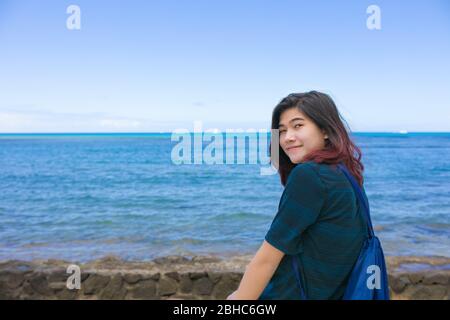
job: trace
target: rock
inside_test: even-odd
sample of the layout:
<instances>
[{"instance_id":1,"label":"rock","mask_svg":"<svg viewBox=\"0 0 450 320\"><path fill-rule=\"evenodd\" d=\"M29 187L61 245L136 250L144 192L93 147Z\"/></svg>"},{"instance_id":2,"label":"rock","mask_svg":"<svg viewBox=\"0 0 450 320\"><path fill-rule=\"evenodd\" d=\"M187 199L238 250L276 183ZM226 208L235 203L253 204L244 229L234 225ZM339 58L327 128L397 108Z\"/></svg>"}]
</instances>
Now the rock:
<instances>
[{"instance_id":1,"label":"rock","mask_svg":"<svg viewBox=\"0 0 450 320\"><path fill-rule=\"evenodd\" d=\"M1 286L1 282L0 285L0 300L8 300L17 299L17 295L15 295L13 291L9 290L6 289Z\"/></svg>"},{"instance_id":2,"label":"rock","mask_svg":"<svg viewBox=\"0 0 450 320\"><path fill-rule=\"evenodd\" d=\"M122 260L119 256L113 255L108 255L98 260L97 263L104 266L114 266L119 265L122 261Z\"/></svg>"},{"instance_id":3,"label":"rock","mask_svg":"<svg viewBox=\"0 0 450 320\"><path fill-rule=\"evenodd\" d=\"M213 283L214 284L218 283L220 280L222 276L222 273L211 272L207 272L208 277Z\"/></svg>"},{"instance_id":4,"label":"rock","mask_svg":"<svg viewBox=\"0 0 450 320\"><path fill-rule=\"evenodd\" d=\"M14 260L10 260L12 261L7 261L3 263L0 263L0 269L2 270L15 272L24 273L28 273L33 272L34 268L32 264L27 262Z\"/></svg>"},{"instance_id":5,"label":"rock","mask_svg":"<svg viewBox=\"0 0 450 320\"><path fill-rule=\"evenodd\" d=\"M35 293L30 283L30 279L26 279L22 285L21 290L22 288L22 293L25 297L27 296L31 296L35 294Z\"/></svg>"},{"instance_id":6,"label":"rock","mask_svg":"<svg viewBox=\"0 0 450 320\"><path fill-rule=\"evenodd\" d=\"M181 274L180 279L180 291L183 293L189 293L192 291L193 285L193 281L190 279L189 274Z\"/></svg>"},{"instance_id":7,"label":"rock","mask_svg":"<svg viewBox=\"0 0 450 320\"><path fill-rule=\"evenodd\" d=\"M197 294L204 295L210 295L213 289L213 285L212 281L208 278L207 277L203 277L194 281L193 286L193 292Z\"/></svg>"},{"instance_id":8,"label":"rock","mask_svg":"<svg viewBox=\"0 0 450 320\"><path fill-rule=\"evenodd\" d=\"M161 278L159 282L159 295L162 296L171 295L175 293L176 293L178 286L176 281L170 278Z\"/></svg>"},{"instance_id":9,"label":"rock","mask_svg":"<svg viewBox=\"0 0 450 320\"><path fill-rule=\"evenodd\" d=\"M76 298L80 291L81 290L74 289L76 290L70 290L66 288L65 288L55 294L58 299L68 300L72 300Z\"/></svg>"},{"instance_id":10,"label":"rock","mask_svg":"<svg viewBox=\"0 0 450 320\"><path fill-rule=\"evenodd\" d=\"M152 275L148 278L150 279L158 281L159 280L161 276L159 272L157 273Z\"/></svg>"},{"instance_id":11,"label":"rock","mask_svg":"<svg viewBox=\"0 0 450 320\"><path fill-rule=\"evenodd\" d=\"M441 272L433 272L425 275L423 281L424 284L438 284L447 285L449 282L449 273Z\"/></svg>"},{"instance_id":12,"label":"rock","mask_svg":"<svg viewBox=\"0 0 450 320\"><path fill-rule=\"evenodd\" d=\"M222 277L220 281L216 284L213 290L212 295L217 299L225 299L229 296L228 295L235 291L238 288L240 281L239 277L236 275L225 273Z\"/></svg>"},{"instance_id":13,"label":"rock","mask_svg":"<svg viewBox=\"0 0 450 320\"><path fill-rule=\"evenodd\" d=\"M399 275L391 274L393 275L388 275L389 279L389 284L392 290L396 293L400 293L404 290L407 285L411 283L409 278L405 275Z\"/></svg>"},{"instance_id":14,"label":"rock","mask_svg":"<svg viewBox=\"0 0 450 320\"><path fill-rule=\"evenodd\" d=\"M180 277L179 279L179 275L178 272L174 271L176 272L169 272L165 273L165 277L166 276L177 281L179 281Z\"/></svg>"},{"instance_id":15,"label":"rock","mask_svg":"<svg viewBox=\"0 0 450 320\"><path fill-rule=\"evenodd\" d=\"M70 277L70 274L66 273L66 270L55 270L51 272L50 272L48 276L48 282L62 282L66 283L68 278Z\"/></svg>"},{"instance_id":16,"label":"rock","mask_svg":"<svg viewBox=\"0 0 450 320\"><path fill-rule=\"evenodd\" d=\"M92 294L97 293L107 285L110 280L110 277L108 276L97 274L90 274L88 278L83 282L82 287L84 294L88 295Z\"/></svg>"},{"instance_id":17,"label":"rock","mask_svg":"<svg viewBox=\"0 0 450 320\"><path fill-rule=\"evenodd\" d=\"M132 289L129 292L129 294L132 298L137 299L155 299L156 297L156 283L154 280L148 279L150 280L145 280L138 282L136 286Z\"/></svg>"},{"instance_id":18,"label":"rock","mask_svg":"<svg viewBox=\"0 0 450 320\"><path fill-rule=\"evenodd\" d=\"M63 264L67 264L67 261L66 261L55 259L50 258L50 259L47 260L46 265L52 265L57 266L63 263Z\"/></svg>"},{"instance_id":19,"label":"rock","mask_svg":"<svg viewBox=\"0 0 450 320\"><path fill-rule=\"evenodd\" d=\"M181 256L165 256L167 257L162 257L154 259L153 261L158 264L179 264L186 263L190 261L188 258Z\"/></svg>"},{"instance_id":20,"label":"rock","mask_svg":"<svg viewBox=\"0 0 450 320\"><path fill-rule=\"evenodd\" d=\"M168 297L166 297L166 300L195 300L196 298L195 296L183 294L176 294Z\"/></svg>"},{"instance_id":21,"label":"rock","mask_svg":"<svg viewBox=\"0 0 450 320\"><path fill-rule=\"evenodd\" d=\"M67 282L51 282L50 284L49 282L49 287L53 290L55 291L59 291L64 289L67 288L66 283Z\"/></svg>"},{"instance_id":22,"label":"rock","mask_svg":"<svg viewBox=\"0 0 450 320\"><path fill-rule=\"evenodd\" d=\"M123 287L123 280L121 274L117 274L113 276L100 295L101 300L102 299L123 299L125 296L127 292L126 288Z\"/></svg>"},{"instance_id":23,"label":"rock","mask_svg":"<svg viewBox=\"0 0 450 320\"><path fill-rule=\"evenodd\" d=\"M89 273L85 272L84 273L81 269L81 275L80 273L81 281L82 282L84 281L89 277Z\"/></svg>"},{"instance_id":24,"label":"rock","mask_svg":"<svg viewBox=\"0 0 450 320\"><path fill-rule=\"evenodd\" d=\"M215 257L209 256L195 256L192 258L192 262L199 263L212 263L219 262L220 260L220 259Z\"/></svg>"},{"instance_id":25,"label":"rock","mask_svg":"<svg viewBox=\"0 0 450 320\"><path fill-rule=\"evenodd\" d=\"M15 289L21 286L25 279L24 274L24 273L16 271L2 271L0 274L0 283L3 283L6 288L11 289Z\"/></svg>"},{"instance_id":26,"label":"rock","mask_svg":"<svg viewBox=\"0 0 450 320\"><path fill-rule=\"evenodd\" d=\"M123 279L128 283L130 284L134 284L138 282L143 279L142 275L135 273L128 273L123 275Z\"/></svg>"},{"instance_id":27,"label":"rock","mask_svg":"<svg viewBox=\"0 0 450 320\"><path fill-rule=\"evenodd\" d=\"M189 272L189 277L193 280L199 279L203 277L206 277L207 275L207 273L205 272Z\"/></svg>"},{"instance_id":28,"label":"rock","mask_svg":"<svg viewBox=\"0 0 450 320\"><path fill-rule=\"evenodd\" d=\"M447 289L445 286L439 285L428 286L426 285L420 284L411 288L411 290L409 293L409 299L416 300L438 300L445 299L445 298L447 294Z\"/></svg>"},{"instance_id":29,"label":"rock","mask_svg":"<svg viewBox=\"0 0 450 320\"><path fill-rule=\"evenodd\" d=\"M35 273L30 279L30 283L31 287L35 292L44 296L49 296L53 294L53 290L49 287L47 280L47 275L43 273Z\"/></svg>"},{"instance_id":30,"label":"rock","mask_svg":"<svg viewBox=\"0 0 450 320\"><path fill-rule=\"evenodd\" d=\"M416 273L411 273L409 274L409 278L412 284L416 284L420 283L423 279L425 275L423 272L414 272Z\"/></svg>"}]
</instances>

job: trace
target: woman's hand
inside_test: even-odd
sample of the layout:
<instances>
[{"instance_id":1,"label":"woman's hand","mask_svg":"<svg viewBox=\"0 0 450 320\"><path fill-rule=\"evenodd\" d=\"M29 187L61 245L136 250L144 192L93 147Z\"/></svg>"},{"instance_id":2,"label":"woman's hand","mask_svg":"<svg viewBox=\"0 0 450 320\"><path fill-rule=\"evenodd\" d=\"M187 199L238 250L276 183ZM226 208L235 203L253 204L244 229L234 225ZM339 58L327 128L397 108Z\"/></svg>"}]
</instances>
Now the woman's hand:
<instances>
[{"instance_id":1,"label":"woman's hand","mask_svg":"<svg viewBox=\"0 0 450 320\"><path fill-rule=\"evenodd\" d=\"M285 254L264 240L262 245L248 265L247 265L243 276L237 290L228 296L227 300L258 300L262 292L269 282L284 255Z\"/></svg>"},{"instance_id":2,"label":"woman's hand","mask_svg":"<svg viewBox=\"0 0 450 320\"><path fill-rule=\"evenodd\" d=\"M227 300L237 300L236 296L237 290L236 290L227 297Z\"/></svg>"}]
</instances>

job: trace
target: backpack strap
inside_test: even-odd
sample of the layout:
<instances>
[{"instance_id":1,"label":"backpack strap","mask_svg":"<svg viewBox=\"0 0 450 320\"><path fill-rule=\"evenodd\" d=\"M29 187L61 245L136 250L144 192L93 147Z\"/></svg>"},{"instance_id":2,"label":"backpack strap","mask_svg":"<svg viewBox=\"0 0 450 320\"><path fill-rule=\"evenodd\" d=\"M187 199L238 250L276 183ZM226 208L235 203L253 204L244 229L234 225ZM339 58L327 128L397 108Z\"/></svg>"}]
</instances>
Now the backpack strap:
<instances>
[{"instance_id":1,"label":"backpack strap","mask_svg":"<svg viewBox=\"0 0 450 320\"><path fill-rule=\"evenodd\" d=\"M345 165L341 164L338 164L339 169L340 168L351 184L357 197L362 205L364 210L363 210L365 218L366 221L368 226L369 232L369 236L370 238L374 237L374 232L372 223L370 215L370 212L368 204L364 198L361 188L358 184L354 177L352 175L348 170Z\"/></svg>"}]
</instances>

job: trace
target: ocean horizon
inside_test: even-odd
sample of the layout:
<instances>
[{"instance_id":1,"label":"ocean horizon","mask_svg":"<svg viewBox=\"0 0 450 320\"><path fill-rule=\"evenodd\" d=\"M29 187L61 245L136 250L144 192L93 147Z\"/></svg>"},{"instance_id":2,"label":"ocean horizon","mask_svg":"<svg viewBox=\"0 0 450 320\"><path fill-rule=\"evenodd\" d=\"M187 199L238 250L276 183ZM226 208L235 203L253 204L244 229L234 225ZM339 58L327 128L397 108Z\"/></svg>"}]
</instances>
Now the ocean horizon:
<instances>
[{"instance_id":1,"label":"ocean horizon","mask_svg":"<svg viewBox=\"0 0 450 320\"><path fill-rule=\"evenodd\" d=\"M71 261L87 261L109 255L115 255L126 260L148 260L167 255L191 255L211 254L225 257L233 255L254 254L263 240L277 209L279 199L283 190L278 175L262 176L259 164L177 165L172 162L171 152L177 142L170 139L172 132L105 132L101 133L0 133L0 260L18 259L25 260L59 258ZM372 218L386 255L397 256L450 256L450 132L351 132L355 143L361 148L365 182L364 186L370 203Z\"/></svg>"}]
</instances>

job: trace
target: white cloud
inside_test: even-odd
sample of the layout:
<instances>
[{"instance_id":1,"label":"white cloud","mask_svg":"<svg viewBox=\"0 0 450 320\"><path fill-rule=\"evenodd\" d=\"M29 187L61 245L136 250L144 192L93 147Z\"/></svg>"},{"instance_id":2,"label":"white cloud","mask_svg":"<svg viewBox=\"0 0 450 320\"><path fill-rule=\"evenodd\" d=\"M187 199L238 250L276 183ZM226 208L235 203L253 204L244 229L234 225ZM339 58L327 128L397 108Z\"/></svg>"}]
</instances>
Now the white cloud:
<instances>
[{"instance_id":1,"label":"white cloud","mask_svg":"<svg viewBox=\"0 0 450 320\"><path fill-rule=\"evenodd\" d=\"M33 122L33 118L30 116L25 114L6 112L0 112L0 132L6 132L15 131L19 128L24 128L29 127L31 126Z\"/></svg>"},{"instance_id":2,"label":"white cloud","mask_svg":"<svg viewBox=\"0 0 450 320\"><path fill-rule=\"evenodd\" d=\"M192 122L186 121L164 121L141 118L122 117L103 113L62 113L50 111L29 107L17 106L15 110L11 108L0 110L0 133L51 133L104 132L170 132L177 128L192 128Z\"/></svg>"}]
</instances>

